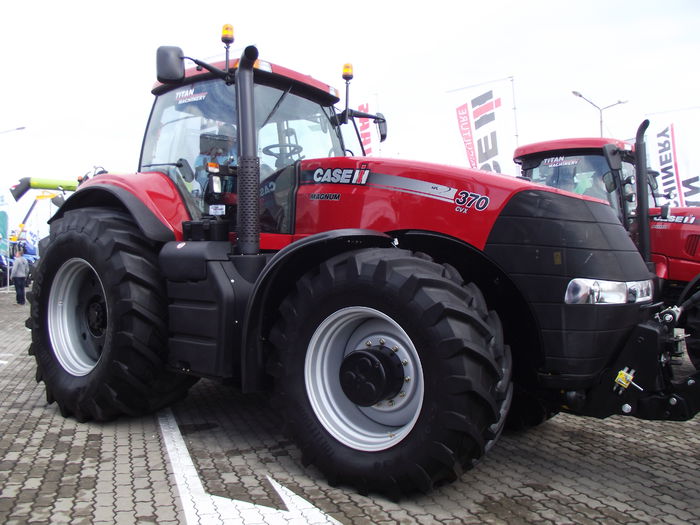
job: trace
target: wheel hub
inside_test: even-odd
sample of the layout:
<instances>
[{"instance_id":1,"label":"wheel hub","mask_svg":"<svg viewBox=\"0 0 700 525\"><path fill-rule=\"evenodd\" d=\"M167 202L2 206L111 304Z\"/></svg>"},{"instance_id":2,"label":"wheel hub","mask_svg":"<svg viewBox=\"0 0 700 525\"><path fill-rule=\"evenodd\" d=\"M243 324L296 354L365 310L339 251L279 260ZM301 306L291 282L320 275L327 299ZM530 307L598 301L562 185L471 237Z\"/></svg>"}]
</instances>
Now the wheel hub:
<instances>
[{"instance_id":1,"label":"wheel hub","mask_svg":"<svg viewBox=\"0 0 700 525\"><path fill-rule=\"evenodd\" d=\"M97 297L94 297L90 302L87 309L87 322L89 330L94 337L99 337L103 335L106 327L106 312L104 303Z\"/></svg>"},{"instance_id":2,"label":"wheel hub","mask_svg":"<svg viewBox=\"0 0 700 525\"><path fill-rule=\"evenodd\" d=\"M100 359L105 343L105 339L109 324L109 311L103 286L97 271L84 259L76 257L67 260L57 270L50 288L46 309L49 338L56 358L63 369L69 374L77 377L86 376L92 372Z\"/></svg>"},{"instance_id":3,"label":"wheel hub","mask_svg":"<svg viewBox=\"0 0 700 525\"><path fill-rule=\"evenodd\" d=\"M341 386L348 399L358 406L368 407L374 405L384 400L393 398L400 392L404 382L404 375L403 366L399 358L388 348L382 346L367 349L363 349L355 351L346 356L341 365L339 374Z\"/></svg>"}]
</instances>

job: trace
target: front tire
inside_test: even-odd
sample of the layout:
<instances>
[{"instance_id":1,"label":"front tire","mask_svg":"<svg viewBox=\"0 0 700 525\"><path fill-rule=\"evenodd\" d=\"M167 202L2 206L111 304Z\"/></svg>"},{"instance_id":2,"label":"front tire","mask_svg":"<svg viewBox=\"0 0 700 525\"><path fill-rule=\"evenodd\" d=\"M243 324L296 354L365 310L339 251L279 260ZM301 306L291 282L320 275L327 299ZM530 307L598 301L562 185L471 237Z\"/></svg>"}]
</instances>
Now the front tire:
<instances>
[{"instance_id":1,"label":"front tire","mask_svg":"<svg viewBox=\"0 0 700 525\"><path fill-rule=\"evenodd\" d=\"M275 377L276 400L307 463L314 463L332 483L347 483L363 493L377 491L396 497L419 490L425 493L441 482L453 480L482 457L500 435L512 394L510 350L503 343L498 315L487 310L483 297L475 285L464 286L455 269L435 263L428 258L400 250L368 249L336 256L302 278L281 307L282 317L270 336L277 351L269 369Z\"/></svg>"},{"instance_id":2,"label":"front tire","mask_svg":"<svg viewBox=\"0 0 700 525\"><path fill-rule=\"evenodd\" d=\"M146 239L127 214L111 209L89 208L69 211L52 223L49 243L36 271L31 297L32 343L30 351L37 361L37 380L45 383L48 402L56 401L63 415L82 420L110 420L122 414L139 415L155 410L184 396L194 379L165 370L167 335L167 306L163 281L158 269L156 247Z\"/></svg>"}]
</instances>

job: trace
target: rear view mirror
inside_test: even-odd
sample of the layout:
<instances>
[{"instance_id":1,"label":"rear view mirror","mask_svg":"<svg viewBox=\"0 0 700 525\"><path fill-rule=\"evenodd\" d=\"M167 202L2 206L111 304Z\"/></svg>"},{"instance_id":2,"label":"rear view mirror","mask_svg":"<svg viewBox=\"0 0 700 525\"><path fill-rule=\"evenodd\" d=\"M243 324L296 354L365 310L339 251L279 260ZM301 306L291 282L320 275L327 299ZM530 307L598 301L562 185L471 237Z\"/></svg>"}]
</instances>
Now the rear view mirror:
<instances>
[{"instance_id":1,"label":"rear view mirror","mask_svg":"<svg viewBox=\"0 0 700 525\"><path fill-rule=\"evenodd\" d=\"M187 159L180 158L176 164L176 168L179 174L185 182L192 182L195 177L194 173Z\"/></svg>"},{"instance_id":2,"label":"rear view mirror","mask_svg":"<svg viewBox=\"0 0 700 525\"><path fill-rule=\"evenodd\" d=\"M387 123L385 118L382 113L377 113L377 119L374 121L377 123L380 141L383 142L387 137Z\"/></svg>"},{"instance_id":3,"label":"rear view mirror","mask_svg":"<svg viewBox=\"0 0 700 525\"><path fill-rule=\"evenodd\" d=\"M184 60L184 56L181 48L172 46L160 46L157 50L157 80L162 83L166 84L173 83L178 83L182 81L185 75Z\"/></svg>"},{"instance_id":4,"label":"rear view mirror","mask_svg":"<svg viewBox=\"0 0 700 525\"><path fill-rule=\"evenodd\" d=\"M657 177L659 176L659 172L654 170L649 169L647 170L648 176L648 182L650 186L654 192L658 190L658 181Z\"/></svg>"},{"instance_id":5,"label":"rear view mirror","mask_svg":"<svg viewBox=\"0 0 700 525\"><path fill-rule=\"evenodd\" d=\"M607 192L610 193L614 192L616 189L616 185L614 175L609 171L603 175L602 179L604 183Z\"/></svg>"},{"instance_id":6,"label":"rear view mirror","mask_svg":"<svg viewBox=\"0 0 700 525\"><path fill-rule=\"evenodd\" d=\"M51 203L55 206L60 208L64 204L65 200L64 196L59 194L51 198Z\"/></svg>"},{"instance_id":7,"label":"rear view mirror","mask_svg":"<svg viewBox=\"0 0 700 525\"><path fill-rule=\"evenodd\" d=\"M603 153L612 171L621 170L622 166L622 157L621 152L619 148L613 144L607 144L603 146Z\"/></svg>"}]
</instances>

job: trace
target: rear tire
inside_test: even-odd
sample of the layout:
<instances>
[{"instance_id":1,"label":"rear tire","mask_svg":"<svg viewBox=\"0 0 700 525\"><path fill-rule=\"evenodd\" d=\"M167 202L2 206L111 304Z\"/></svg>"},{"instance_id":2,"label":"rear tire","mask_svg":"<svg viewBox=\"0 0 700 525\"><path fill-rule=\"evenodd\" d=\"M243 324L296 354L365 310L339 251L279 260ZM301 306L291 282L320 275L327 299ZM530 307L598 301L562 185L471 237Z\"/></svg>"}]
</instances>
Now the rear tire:
<instances>
[{"instance_id":1,"label":"rear tire","mask_svg":"<svg viewBox=\"0 0 700 525\"><path fill-rule=\"evenodd\" d=\"M483 297L475 285L464 286L455 269L432 262L429 258L401 250L369 249L338 255L303 277L281 307L281 318L270 336L276 350L269 369L275 377L276 398L291 433L302 452L305 463L314 463L332 483L350 484L362 493L382 492L396 498L415 491L429 492L436 484L456 479L464 469L472 466L496 441L501 433L512 395L510 350L503 343L500 323L495 312L488 312Z\"/></svg>"},{"instance_id":2,"label":"rear tire","mask_svg":"<svg viewBox=\"0 0 700 525\"><path fill-rule=\"evenodd\" d=\"M127 214L111 209L89 208L69 211L52 223L49 243L36 271L31 297L32 345L30 351L37 361L37 380L45 383L48 402L56 401L63 415L82 420L110 420L122 414L139 415L156 410L184 396L196 379L164 370L167 342L167 306L163 280L158 270L156 246L146 239Z\"/></svg>"}]
</instances>

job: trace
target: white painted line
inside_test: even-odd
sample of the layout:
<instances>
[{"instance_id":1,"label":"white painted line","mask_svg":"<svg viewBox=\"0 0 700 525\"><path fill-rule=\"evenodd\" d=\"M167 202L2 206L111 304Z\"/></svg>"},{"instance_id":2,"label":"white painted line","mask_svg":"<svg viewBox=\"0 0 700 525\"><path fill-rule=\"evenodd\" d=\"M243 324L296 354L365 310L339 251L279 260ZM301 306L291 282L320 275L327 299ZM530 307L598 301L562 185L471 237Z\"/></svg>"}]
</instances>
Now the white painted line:
<instances>
[{"instance_id":1,"label":"white painted line","mask_svg":"<svg viewBox=\"0 0 700 525\"><path fill-rule=\"evenodd\" d=\"M231 525L303 523L311 525L342 525L338 521L327 515L310 503L278 483L271 476L266 476L271 485L277 492L287 507L287 511L211 495L206 492L197 472L171 409L167 408L158 413L158 419L166 449L174 474L185 516L185 520L188 525L215 525L222 524Z\"/></svg>"}]
</instances>

